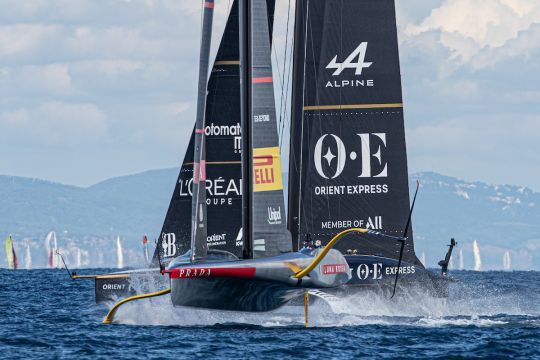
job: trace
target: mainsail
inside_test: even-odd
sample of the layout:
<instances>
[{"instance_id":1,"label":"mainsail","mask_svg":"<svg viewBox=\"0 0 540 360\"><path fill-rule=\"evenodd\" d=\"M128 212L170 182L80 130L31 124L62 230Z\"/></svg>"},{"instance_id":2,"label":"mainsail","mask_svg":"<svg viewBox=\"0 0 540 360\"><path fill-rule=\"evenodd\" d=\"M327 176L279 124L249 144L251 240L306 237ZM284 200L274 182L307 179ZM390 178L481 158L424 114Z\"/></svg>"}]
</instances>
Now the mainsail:
<instances>
[{"instance_id":1,"label":"mainsail","mask_svg":"<svg viewBox=\"0 0 540 360\"><path fill-rule=\"evenodd\" d=\"M234 0L208 82L206 104L205 131L207 227L207 242L210 249L224 250L241 257L243 252L241 237L242 220L241 153L240 96L239 59L239 32L238 3ZM194 138L193 131L183 162L152 260L151 266L158 266L158 256L162 263L167 263L175 257L187 252L190 248ZM268 22L270 26L273 18L274 0L268 0Z\"/></svg>"},{"instance_id":2,"label":"mainsail","mask_svg":"<svg viewBox=\"0 0 540 360\"><path fill-rule=\"evenodd\" d=\"M296 14L289 182L289 227L295 239L301 240L307 236L326 242L339 231L352 227L362 227L400 236L404 231L410 206L402 97L394 0L335 0L320 1L298 0ZM339 250L357 249L360 254L399 258L399 245L365 235L360 243L352 236L337 246ZM409 230L403 259L421 266L414 253L412 230Z\"/></svg>"}]
</instances>

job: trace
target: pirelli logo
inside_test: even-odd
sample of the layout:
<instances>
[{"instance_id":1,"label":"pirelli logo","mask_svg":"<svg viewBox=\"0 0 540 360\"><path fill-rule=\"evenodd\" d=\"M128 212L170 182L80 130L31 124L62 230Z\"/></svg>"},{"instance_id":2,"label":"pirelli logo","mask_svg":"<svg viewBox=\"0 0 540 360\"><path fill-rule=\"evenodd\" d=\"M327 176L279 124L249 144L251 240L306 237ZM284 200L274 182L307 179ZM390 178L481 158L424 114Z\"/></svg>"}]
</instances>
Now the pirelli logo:
<instances>
[{"instance_id":1,"label":"pirelli logo","mask_svg":"<svg viewBox=\"0 0 540 360\"><path fill-rule=\"evenodd\" d=\"M281 190L283 189L282 180L280 155L280 151L279 147L270 147L268 148L257 148L253 149L253 192L259 192Z\"/></svg>"}]
</instances>

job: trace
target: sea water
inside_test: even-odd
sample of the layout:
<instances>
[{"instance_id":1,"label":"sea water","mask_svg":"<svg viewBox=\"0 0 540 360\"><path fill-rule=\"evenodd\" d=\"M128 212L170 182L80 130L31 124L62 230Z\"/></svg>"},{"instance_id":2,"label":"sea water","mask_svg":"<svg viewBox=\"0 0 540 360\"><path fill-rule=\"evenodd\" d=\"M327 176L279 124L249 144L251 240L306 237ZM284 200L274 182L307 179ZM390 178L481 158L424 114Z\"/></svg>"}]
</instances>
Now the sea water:
<instances>
[{"instance_id":1,"label":"sea water","mask_svg":"<svg viewBox=\"0 0 540 360\"><path fill-rule=\"evenodd\" d=\"M125 305L118 311L115 325L101 325L109 306L94 304L94 280L71 280L64 270L26 270L16 271L0 270L0 359L101 358L127 359L238 358L274 359L279 358L317 359L322 358L446 358L450 357L507 358L540 358L540 272L477 272L455 271L450 274L457 280L451 287L451 296L446 300L430 298L418 293L408 293L398 290L398 295L392 300L368 294L353 296L331 304L319 303L310 307L310 328L304 328L303 307L290 306L268 313L251 314L172 307L167 297L143 300Z\"/></svg>"}]
</instances>

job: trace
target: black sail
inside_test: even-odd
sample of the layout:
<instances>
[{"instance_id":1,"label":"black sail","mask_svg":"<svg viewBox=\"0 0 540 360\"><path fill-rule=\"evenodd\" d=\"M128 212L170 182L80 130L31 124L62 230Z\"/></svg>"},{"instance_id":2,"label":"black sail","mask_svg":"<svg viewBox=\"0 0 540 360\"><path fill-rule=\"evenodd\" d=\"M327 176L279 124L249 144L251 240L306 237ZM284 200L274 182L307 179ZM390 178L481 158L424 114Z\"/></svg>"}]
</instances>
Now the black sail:
<instances>
[{"instance_id":1,"label":"black sail","mask_svg":"<svg viewBox=\"0 0 540 360\"><path fill-rule=\"evenodd\" d=\"M244 231L244 235L250 243L244 256L258 258L278 255L292 250L291 238L286 226L280 152L276 118L272 71L269 14L273 7L268 5L265 0L243 0L241 8L241 18L242 65L244 84L242 88L243 104L246 108L243 124L245 133L243 148L248 150L244 156L244 168L246 196L244 207L244 222L248 228Z\"/></svg>"},{"instance_id":2,"label":"black sail","mask_svg":"<svg viewBox=\"0 0 540 360\"><path fill-rule=\"evenodd\" d=\"M209 248L228 251L238 256L242 256L242 246L239 236L241 224L241 139L239 89L238 11L235 1L231 10L209 79L206 108L205 129L207 226L207 241ZM194 131L191 137L165 219L152 262L152 266L158 265L158 250L162 263L166 263L189 250L191 245L190 240L192 201L193 158L194 150Z\"/></svg>"},{"instance_id":3,"label":"black sail","mask_svg":"<svg viewBox=\"0 0 540 360\"><path fill-rule=\"evenodd\" d=\"M295 37L290 165L289 226L294 238L300 241L308 234L325 242L342 230L352 227L363 227L394 235L401 235L405 228L410 204L398 46L394 0L335 0L319 1L297 0ZM394 258L399 257L399 246L387 240L366 236L361 238L351 236L337 246L343 253L348 249L357 249L359 253ZM420 265L414 253L412 230L409 230L403 259Z\"/></svg>"},{"instance_id":4,"label":"black sail","mask_svg":"<svg viewBox=\"0 0 540 360\"><path fill-rule=\"evenodd\" d=\"M207 240L209 248L228 251L239 257L243 256L242 231L241 145L240 104L239 50L239 31L238 2L234 0L209 79L206 103L205 131L207 220ZM194 136L193 130L180 171L153 257L151 266L158 266L158 251L162 263L166 264L175 257L190 250L190 237L191 225ZM272 29L275 0L267 0L268 8L268 26Z\"/></svg>"}]
</instances>

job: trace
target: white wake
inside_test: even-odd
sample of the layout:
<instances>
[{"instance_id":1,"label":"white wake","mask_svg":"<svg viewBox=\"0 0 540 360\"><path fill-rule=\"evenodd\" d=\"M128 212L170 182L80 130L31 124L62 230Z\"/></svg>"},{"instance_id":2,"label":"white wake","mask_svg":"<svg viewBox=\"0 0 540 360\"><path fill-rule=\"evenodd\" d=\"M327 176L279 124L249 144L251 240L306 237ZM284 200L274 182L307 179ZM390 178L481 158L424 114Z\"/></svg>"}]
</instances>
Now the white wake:
<instances>
[{"instance_id":1,"label":"white wake","mask_svg":"<svg viewBox=\"0 0 540 360\"><path fill-rule=\"evenodd\" d=\"M491 294L487 296L467 294L462 298L448 299L433 298L417 292L410 292L391 299L371 293L353 295L328 302L317 301L309 307L309 327L327 327L356 326L377 324L384 325L403 325L427 327L454 326L497 326L506 324L508 320L498 314L520 315L525 312L516 303L515 298L511 296L504 297ZM115 317L115 322L132 325L151 325L187 327L210 326L221 324L228 325L253 325L265 327L304 326L304 310L302 306L286 306L277 310L265 313L245 313L177 307L172 306L169 295L158 298L141 300L127 304L120 308Z\"/></svg>"}]
</instances>

